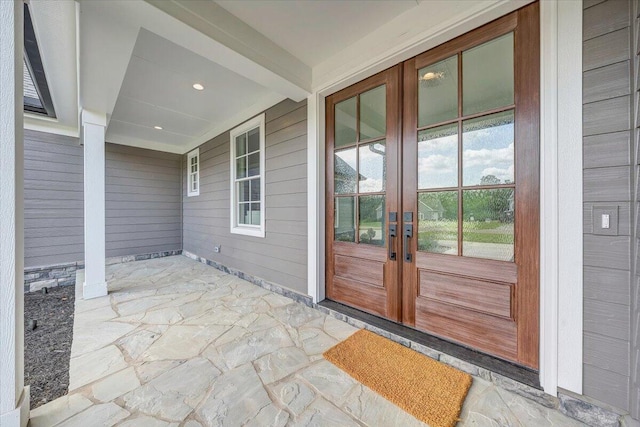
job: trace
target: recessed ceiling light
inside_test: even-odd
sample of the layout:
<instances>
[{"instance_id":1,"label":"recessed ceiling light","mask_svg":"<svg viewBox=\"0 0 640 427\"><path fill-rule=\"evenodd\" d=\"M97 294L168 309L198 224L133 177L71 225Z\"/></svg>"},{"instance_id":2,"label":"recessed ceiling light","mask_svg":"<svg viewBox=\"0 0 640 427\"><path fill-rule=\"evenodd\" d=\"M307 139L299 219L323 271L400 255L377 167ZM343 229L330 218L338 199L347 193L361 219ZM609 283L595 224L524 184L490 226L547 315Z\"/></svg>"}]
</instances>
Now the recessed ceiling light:
<instances>
[{"instance_id":1,"label":"recessed ceiling light","mask_svg":"<svg viewBox=\"0 0 640 427\"><path fill-rule=\"evenodd\" d=\"M154 128L158 130L162 130L163 128L160 126L154 126Z\"/></svg>"},{"instance_id":2,"label":"recessed ceiling light","mask_svg":"<svg viewBox=\"0 0 640 427\"><path fill-rule=\"evenodd\" d=\"M193 83L193 88L200 91L204 90L204 86L203 85L199 83L195 83L194 85Z\"/></svg>"}]
</instances>

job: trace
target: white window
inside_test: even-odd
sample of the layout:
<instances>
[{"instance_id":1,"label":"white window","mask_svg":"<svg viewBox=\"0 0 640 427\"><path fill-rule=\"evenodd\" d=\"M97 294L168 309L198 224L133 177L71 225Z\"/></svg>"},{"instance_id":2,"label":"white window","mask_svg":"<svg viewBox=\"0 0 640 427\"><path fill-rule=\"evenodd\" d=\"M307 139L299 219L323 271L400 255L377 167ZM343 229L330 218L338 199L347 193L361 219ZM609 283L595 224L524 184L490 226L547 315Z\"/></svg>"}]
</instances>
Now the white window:
<instances>
[{"instance_id":1,"label":"white window","mask_svg":"<svg viewBox=\"0 0 640 427\"><path fill-rule=\"evenodd\" d=\"M231 186L230 190L231 198L231 233L260 237L265 237L265 178L265 116L263 114L237 127L230 132L230 178Z\"/></svg>"},{"instance_id":2,"label":"white window","mask_svg":"<svg viewBox=\"0 0 640 427\"><path fill-rule=\"evenodd\" d=\"M188 153L187 163L187 167L188 197L197 196L199 195L199 148L198 148Z\"/></svg>"}]
</instances>

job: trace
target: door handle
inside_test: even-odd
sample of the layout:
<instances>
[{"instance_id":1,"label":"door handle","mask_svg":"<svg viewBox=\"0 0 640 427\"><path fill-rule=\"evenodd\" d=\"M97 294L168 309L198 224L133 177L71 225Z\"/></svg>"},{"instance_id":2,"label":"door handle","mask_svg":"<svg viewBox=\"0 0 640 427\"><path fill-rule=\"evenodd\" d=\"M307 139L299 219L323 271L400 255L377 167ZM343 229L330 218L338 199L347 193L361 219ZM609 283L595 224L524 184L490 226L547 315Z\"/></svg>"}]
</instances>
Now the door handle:
<instances>
[{"instance_id":1,"label":"door handle","mask_svg":"<svg viewBox=\"0 0 640 427\"><path fill-rule=\"evenodd\" d=\"M409 247L408 240L409 238L413 237L413 225L411 224L405 224L403 230L403 245L404 261L407 262L412 262L412 255L409 251Z\"/></svg>"},{"instance_id":2,"label":"door handle","mask_svg":"<svg viewBox=\"0 0 640 427\"><path fill-rule=\"evenodd\" d=\"M394 238L397 237L397 225L395 224L389 224L389 237L388 241L389 249L389 259L395 261L397 257L396 258L396 253L394 250L395 246L394 245Z\"/></svg>"}]
</instances>

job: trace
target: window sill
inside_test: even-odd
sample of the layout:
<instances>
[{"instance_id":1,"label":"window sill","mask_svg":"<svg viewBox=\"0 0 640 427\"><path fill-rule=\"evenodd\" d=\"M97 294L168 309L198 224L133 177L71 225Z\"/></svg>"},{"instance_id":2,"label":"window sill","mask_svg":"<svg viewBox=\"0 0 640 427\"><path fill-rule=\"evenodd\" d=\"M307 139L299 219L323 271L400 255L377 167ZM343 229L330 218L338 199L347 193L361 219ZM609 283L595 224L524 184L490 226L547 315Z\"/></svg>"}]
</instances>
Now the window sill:
<instances>
[{"instance_id":1,"label":"window sill","mask_svg":"<svg viewBox=\"0 0 640 427\"><path fill-rule=\"evenodd\" d=\"M232 227L230 231L233 234L237 234L255 237L265 238L265 233L264 229L260 228L238 227Z\"/></svg>"}]
</instances>

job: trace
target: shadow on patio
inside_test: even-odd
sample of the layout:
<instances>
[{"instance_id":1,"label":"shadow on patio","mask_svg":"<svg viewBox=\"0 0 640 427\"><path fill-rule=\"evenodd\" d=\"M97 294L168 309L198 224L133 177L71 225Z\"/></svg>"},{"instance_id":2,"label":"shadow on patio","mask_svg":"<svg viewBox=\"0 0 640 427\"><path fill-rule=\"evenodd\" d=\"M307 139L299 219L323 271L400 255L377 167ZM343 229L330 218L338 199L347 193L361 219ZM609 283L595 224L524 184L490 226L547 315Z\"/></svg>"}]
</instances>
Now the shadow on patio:
<instances>
[{"instance_id":1,"label":"shadow on patio","mask_svg":"<svg viewBox=\"0 0 640 427\"><path fill-rule=\"evenodd\" d=\"M112 265L107 268L110 296L84 301L78 289L71 361L69 394L31 412L31 426L179 426L194 427L213 425L299 426L316 425L424 425L323 359L322 353L357 330L353 326L243 280L182 256ZM475 377L463 411L463 425L490 425L494 419L511 426L544 425L580 425L558 413L503 390ZM77 283L83 283L80 271Z\"/></svg>"}]
</instances>

